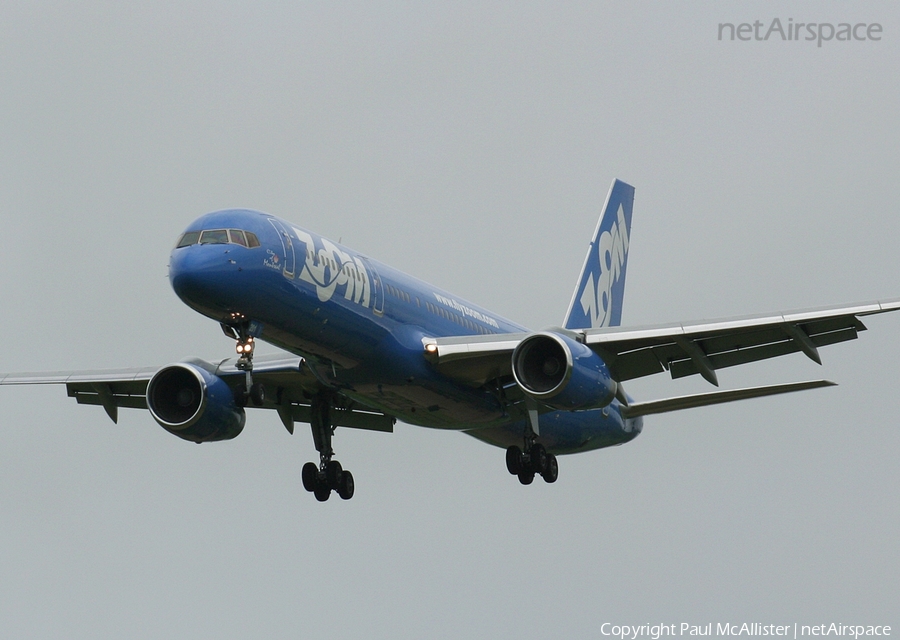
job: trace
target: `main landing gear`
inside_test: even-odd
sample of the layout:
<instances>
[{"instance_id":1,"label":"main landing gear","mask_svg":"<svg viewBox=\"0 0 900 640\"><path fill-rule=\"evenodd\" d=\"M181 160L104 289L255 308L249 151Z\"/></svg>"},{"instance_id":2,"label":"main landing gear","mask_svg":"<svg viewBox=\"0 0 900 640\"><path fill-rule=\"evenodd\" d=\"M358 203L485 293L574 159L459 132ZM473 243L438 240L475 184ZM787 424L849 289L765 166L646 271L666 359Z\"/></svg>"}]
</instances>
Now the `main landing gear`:
<instances>
[{"instance_id":1,"label":"main landing gear","mask_svg":"<svg viewBox=\"0 0 900 640\"><path fill-rule=\"evenodd\" d=\"M539 433L539 415L537 402L526 396L527 421L525 426L523 448L514 445L507 448L506 455L506 465L510 474L518 476L520 482L524 485L528 485L533 482L535 475L541 475L546 483L554 483L558 478L558 463L555 455L548 453L543 445L536 441Z\"/></svg>"},{"instance_id":2,"label":"main landing gear","mask_svg":"<svg viewBox=\"0 0 900 640\"><path fill-rule=\"evenodd\" d=\"M316 499L321 502L328 500L333 490L344 500L349 500L354 495L354 481L351 472L342 469L341 463L333 459L334 453L331 444L334 428L331 419L331 409L333 404L327 394L321 392L311 403L311 425L315 446L320 455L319 466L310 461L303 466L301 475L304 488L315 495Z\"/></svg>"},{"instance_id":3,"label":"main landing gear","mask_svg":"<svg viewBox=\"0 0 900 640\"><path fill-rule=\"evenodd\" d=\"M554 483L558 478L558 463L555 455L548 453L543 445L536 443L530 444L526 443L525 453L520 447L514 445L509 447L506 452L506 463L509 473L518 476L519 480L524 486L532 483L536 475L540 475L547 483Z\"/></svg>"}]
</instances>

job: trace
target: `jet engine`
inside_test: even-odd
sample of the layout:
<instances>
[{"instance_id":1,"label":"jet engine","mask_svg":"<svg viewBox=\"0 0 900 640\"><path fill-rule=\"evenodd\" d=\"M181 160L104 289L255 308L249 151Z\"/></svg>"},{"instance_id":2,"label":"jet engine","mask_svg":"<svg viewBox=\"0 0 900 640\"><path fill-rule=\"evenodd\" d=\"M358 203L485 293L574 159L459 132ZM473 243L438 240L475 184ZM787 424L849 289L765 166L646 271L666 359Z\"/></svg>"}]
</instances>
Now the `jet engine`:
<instances>
[{"instance_id":1,"label":"jet engine","mask_svg":"<svg viewBox=\"0 0 900 640\"><path fill-rule=\"evenodd\" d=\"M183 439L197 443L232 439L241 433L245 423L245 410L236 404L231 389L223 379L215 375L213 366L201 361L175 363L161 369L150 379L146 395L148 408L155 420L167 431Z\"/></svg>"},{"instance_id":2,"label":"jet engine","mask_svg":"<svg viewBox=\"0 0 900 640\"><path fill-rule=\"evenodd\" d=\"M615 398L618 385L610 376L609 370L602 358L585 345L565 335L552 332L540 332L523 339L512 354L512 371L517 384L529 395L554 409L563 410L581 410L605 407Z\"/></svg>"}]
</instances>

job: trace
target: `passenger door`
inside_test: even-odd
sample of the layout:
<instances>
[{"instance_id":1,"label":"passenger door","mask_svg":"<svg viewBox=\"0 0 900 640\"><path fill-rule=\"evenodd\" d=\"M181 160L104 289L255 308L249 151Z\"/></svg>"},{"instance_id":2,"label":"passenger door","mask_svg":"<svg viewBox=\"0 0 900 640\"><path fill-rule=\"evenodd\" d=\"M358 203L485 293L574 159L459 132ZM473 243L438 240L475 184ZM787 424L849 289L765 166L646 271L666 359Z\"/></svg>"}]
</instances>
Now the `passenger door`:
<instances>
[{"instance_id":1,"label":"passenger door","mask_svg":"<svg viewBox=\"0 0 900 640\"><path fill-rule=\"evenodd\" d=\"M280 236L283 248L284 265L283 270L283 275L289 279L293 279L295 275L295 258L294 247L291 235L281 222L273 218L268 219Z\"/></svg>"}]
</instances>

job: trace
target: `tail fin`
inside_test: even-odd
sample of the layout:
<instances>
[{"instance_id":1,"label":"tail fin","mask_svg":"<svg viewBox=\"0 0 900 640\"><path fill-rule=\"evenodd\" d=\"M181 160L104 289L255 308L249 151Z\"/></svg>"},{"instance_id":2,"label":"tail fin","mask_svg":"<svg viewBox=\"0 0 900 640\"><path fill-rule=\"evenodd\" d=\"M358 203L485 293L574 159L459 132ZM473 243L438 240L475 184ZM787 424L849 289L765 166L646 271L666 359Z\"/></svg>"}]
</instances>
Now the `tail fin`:
<instances>
[{"instance_id":1,"label":"tail fin","mask_svg":"<svg viewBox=\"0 0 900 640\"><path fill-rule=\"evenodd\" d=\"M634 194L633 187L617 179L612 184L590 246L564 322L564 327L568 329L581 329L620 326L621 320Z\"/></svg>"}]
</instances>

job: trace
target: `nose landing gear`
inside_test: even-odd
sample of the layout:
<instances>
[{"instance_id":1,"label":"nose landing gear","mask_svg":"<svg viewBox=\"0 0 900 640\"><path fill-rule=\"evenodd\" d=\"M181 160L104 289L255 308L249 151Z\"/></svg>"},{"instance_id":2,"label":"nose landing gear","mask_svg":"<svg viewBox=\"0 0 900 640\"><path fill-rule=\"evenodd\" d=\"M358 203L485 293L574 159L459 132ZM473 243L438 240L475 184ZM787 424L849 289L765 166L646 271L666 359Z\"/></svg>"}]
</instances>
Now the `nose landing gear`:
<instances>
[{"instance_id":1,"label":"nose landing gear","mask_svg":"<svg viewBox=\"0 0 900 640\"><path fill-rule=\"evenodd\" d=\"M262 383L253 383L252 377L253 363L253 355L255 348L255 339L250 333L250 321L243 320L234 324L220 324L225 335L236 341L236 352L239 357L235 368L246 372L245 384L238 386L235 400L243 407L249 402L256 406L262 406L265 402L266 397L265 388Z\"/></svg>"}]
</instances>

